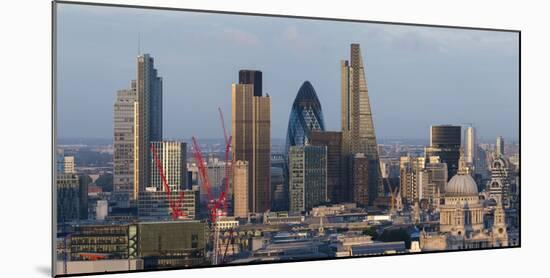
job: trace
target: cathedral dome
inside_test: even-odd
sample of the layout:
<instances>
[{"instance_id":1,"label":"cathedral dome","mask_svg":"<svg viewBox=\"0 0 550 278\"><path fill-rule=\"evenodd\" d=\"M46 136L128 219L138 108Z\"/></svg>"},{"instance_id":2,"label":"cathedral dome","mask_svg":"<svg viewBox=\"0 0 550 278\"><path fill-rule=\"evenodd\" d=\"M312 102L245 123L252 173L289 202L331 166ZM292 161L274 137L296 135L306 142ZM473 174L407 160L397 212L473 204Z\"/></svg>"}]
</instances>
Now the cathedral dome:
<instances>
[{"instance_id":1,"label":"cathedral dome","mask_svg":"<svg viewBox=\"0 0 550 278\"><path fill-rule=\"evenodd\" d=\"M445 188L445 194L447 195L460 196L477 195L478 191L476 183L470 175L466 174L458 174L453 176L447 184Z\"/></svg>"}]
</instances>

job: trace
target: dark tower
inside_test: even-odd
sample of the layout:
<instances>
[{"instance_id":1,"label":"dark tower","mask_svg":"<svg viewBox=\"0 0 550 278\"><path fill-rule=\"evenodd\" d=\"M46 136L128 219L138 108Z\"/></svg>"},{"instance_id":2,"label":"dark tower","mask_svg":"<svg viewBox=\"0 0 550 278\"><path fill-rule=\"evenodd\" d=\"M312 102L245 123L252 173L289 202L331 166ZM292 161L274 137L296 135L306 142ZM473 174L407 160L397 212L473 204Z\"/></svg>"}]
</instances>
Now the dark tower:
<instances>
[{"instance_id":1,"label":"dark tower","mask_svg":"<svg viewBox=\"0 0 550 278\"><path fill-rule=\"evenodd\" d=\"M257 70L240 70L239 73L239 84L253 84L254 89L254 96L262 96L262 72Z\"/></svg>"}]
</instances>

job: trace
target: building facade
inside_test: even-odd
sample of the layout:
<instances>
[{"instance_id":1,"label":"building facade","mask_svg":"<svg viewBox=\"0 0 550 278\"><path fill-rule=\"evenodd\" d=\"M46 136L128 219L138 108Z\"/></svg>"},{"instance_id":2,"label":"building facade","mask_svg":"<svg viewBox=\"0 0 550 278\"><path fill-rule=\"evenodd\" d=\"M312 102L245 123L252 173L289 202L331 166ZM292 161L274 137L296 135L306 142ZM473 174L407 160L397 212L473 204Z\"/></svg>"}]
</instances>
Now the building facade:
<instances>
[{"instance_id":1,"label":"building facade","mask_svg":"<svg viewBox=\"0 0 550 278\"><path fill-rule=\"evenodd\" d=\"M342 132L320 131L312 131L309 138L310 144L316 146L326 146L327 150L327 198L329 202L336 203L343 202L347 199L346 196L348 190L342 182Z\"/></svg>"},{"instance_id":2,"label":"building facade","mask_svg":"<svg viewBox=\"0 0 550 278\"><path fill-rule=\"evenodd\" d=\"M372 204L377 197L383 193L383 186L380 168L378 150L375 133L364 67L359 44L351 44L350 55L350 61L345 60L341 62L341 77L342 133L342 155L346 157L345 161L352 161L355 153L363 153L371 166L367 171L369 191L369 204ZM349 184L353 178L348 171L351 165L345 165L343 176Z\"/></svg>"},{"instance_id":3,"label":"building facade","mask_svg":"<svg viewBox=\"0 0 550 278\"><path fill-rule=\"evenodd\" d=\"M461 142L461 126L447 125L433 125L430 129L430 146L426 150L426 156L439 156L441 162L447 164L448 170L448 179L456 175L459 167L459 163Z\"/></svg>"},{"instance_id":4,"label":"building facade","mask_svg":"<svg viewBox=\"0 0 550 278\"><path fill-rule=\"evenodd\" d=\"M170 220L172 211L170 203L171 202L178 207L183 214L184 218L189 219L196 219L199 213L199 194L198 190L181 190L179 191L173 191L169 193L162 191L143 191L139 193L138 208L138 215L140 219Z\"/></svg>"},{"instance_id":5,"label":"building facade","mask_svg":"<svg viewBox=\"0 0 550 278\"><path fill-rule=\"evenodd\" d=\"M118 90L114 106L114 136L113 143L114 147L113 160L113 188L114 192L126 194L133 197L134 175L134 107L136 99L136 94L135 90L136 82L134 81L130 90Z\"/></svg>"},{"instance_id":6,"label":"building facade","mask_svg":"<svg viewBox=\"0 0 550 278\"><path fill-rule=\"evenodd\" d=\"M249 197L248 190L249 189L248 182L249 181L248 176L248 162L239 160L235 162L233 169L233 194L234 216L241 218L246 218L249 212L248 197Z\"/></svg>"},{"instance_id":7,"label":"building facade","mask_svg":"<svg viewBox=\"0 0 550 278\"><path fill-rule=\"evenodd\" d=\"M57 223L61 223L74 221L80 219L80 191L79 180L78 176L74 174L64 173L58 173L56 177L56 191L57 201L56 199L57 207L56 213L57 217Z\"/></svg>"},{"instance_id":8,"label":"building facade","mask_svg":"<svg viewBox=\"0 0 550 278\"><path fill-rule=\"evenodd\" d=\"M271 139L271 100L269 96L259 96L254 92L255 84L232 84L232 143L234 159L248 162L249 171L248 172L249 180L248 184L249 188L248 192L249 212L263 212L270 209L271 203L270 181Z\"/></svg>"},{"instance_id":9,"label":"building facade","mask_svg":"<svg viewBox=\"0 0 550 278\"><path fill-rule=\"evenodd\" d=\"M150 180L150 164L151 160L150 143L153 141L162 141L162 78L158 76L157 71L154 66L154 59L148 54L138 55L137 62L136 95L136 101L134 107L134 178L133 198L137 199L139 192L144 191Z\"/></svg>"},{"instance_id":10,"label":"building facade","mask_svg":"<svg viewBox=\"0 0 550 278\"><path fill-rule=\"evenodd\" d=\"M163 184L163 175L171 191L177 191L186 189L187 181L187 147L186 143L175 141L152 141L150 150L156 152L151 154L150 169L150 181L147 187L153 187L157 191L166 191Z\"/></svg>"},{"instance_id":11,"label":"building facade","mask_svg":"<svg viewBox=\"0 0 550 278\"><path fill-rule=\"evenodd\" d=\"M306 145L304 146L294 146L290 147L289 160L289 204L291 212L300 212L307 211L316 206L327 201L327 148L324 146L316 146Z\"/></svg>"}]
</instances>

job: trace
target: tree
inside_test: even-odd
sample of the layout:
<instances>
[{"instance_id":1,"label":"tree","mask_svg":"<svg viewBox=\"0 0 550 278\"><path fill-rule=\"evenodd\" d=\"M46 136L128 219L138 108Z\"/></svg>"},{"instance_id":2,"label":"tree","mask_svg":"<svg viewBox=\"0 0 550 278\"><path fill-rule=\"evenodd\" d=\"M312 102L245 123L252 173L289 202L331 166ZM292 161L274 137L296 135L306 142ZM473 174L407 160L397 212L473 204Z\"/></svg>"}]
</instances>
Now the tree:
<instances>
[{"instance_id":1,"label":"tree","mask_svg":"<svg viewBox=\"0 0 550 278\"><path fill-rule=\"evenodd\" d=\"M372 240L377 240L378 236L379 236L376 228L374 227L370 227L366 229L362 232L363 235L367 235L371 236Z\"/></svg>"}]
</instances>

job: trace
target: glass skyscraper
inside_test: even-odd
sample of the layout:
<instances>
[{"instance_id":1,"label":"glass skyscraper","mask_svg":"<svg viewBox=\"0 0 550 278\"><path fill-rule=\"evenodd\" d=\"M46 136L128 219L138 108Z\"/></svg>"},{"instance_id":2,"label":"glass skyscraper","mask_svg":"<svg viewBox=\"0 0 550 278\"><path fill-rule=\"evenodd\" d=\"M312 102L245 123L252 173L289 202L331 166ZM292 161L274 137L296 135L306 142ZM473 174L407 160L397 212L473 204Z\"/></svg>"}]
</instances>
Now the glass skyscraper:
<instances>
[{"instance_id":1,"label":"glass skyscraper","mask_svg":"<svg viewBox=\"0 0 550 278\"><path fill-rule=\"evenodd\" d=\"M314 88L309 81L305 81L300 88L295 99L290 113L286 141L286 153L288 153L291 146L301 146L307 144L310 133L314 130L325 131L325 126L321 106Z\"/></svg>"}]
</instances>

